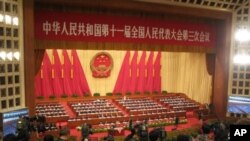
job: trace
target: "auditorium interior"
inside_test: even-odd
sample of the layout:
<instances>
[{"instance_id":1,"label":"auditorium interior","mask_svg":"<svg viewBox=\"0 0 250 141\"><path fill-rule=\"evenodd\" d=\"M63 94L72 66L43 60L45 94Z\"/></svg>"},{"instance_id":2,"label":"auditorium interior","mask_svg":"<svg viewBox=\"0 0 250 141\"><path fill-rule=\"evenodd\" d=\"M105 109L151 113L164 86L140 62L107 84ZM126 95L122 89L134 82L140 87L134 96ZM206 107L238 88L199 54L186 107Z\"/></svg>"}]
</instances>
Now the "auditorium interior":
<instances>
[{"instance_id":1,"label":"auditorium interior","mask_svg":"<svg viewBox=\"0 0 250 141\"><path fill-rule=\"evenodd\" d=\"M208 140L223 141L228 138L229 126L237 124L250 124L250 0L89 0L0 0L0 141L9 135L13 135L17 140L48 141L51 135L53 140L83 141L87 140L94 141L135 141L172 141L199 140L204 137Z\"/></svg>"}]
</instances>

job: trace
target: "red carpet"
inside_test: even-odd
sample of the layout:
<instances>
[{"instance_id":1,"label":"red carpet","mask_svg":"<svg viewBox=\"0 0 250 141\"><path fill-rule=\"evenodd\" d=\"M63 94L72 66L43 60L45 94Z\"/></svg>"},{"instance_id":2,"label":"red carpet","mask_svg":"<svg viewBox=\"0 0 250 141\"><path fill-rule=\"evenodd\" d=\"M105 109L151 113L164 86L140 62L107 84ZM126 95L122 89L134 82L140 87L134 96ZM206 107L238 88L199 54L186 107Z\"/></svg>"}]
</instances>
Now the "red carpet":
<instances>
[{"instance_id":1,"label":"red carpet","mask_svg":"<svg viewBox=\"0 0 250 141\"><path fill-rule=\"evenodd\" d=\"M114 102L110 100L109 102L111 103L117 108L121 111L123 111L121 112L125 115L123 116L129 116L129 114L121 107Z\"/></svg>"},{"instance_id":2,"label":"red carpet","mask_svg":"<svg viewBox=\"0 0 250 141\"><path fill-rule=\"evenodd\" d=\"M76 116L67 104L67 102L59 102L64 108L66 112L69 116L71 118L75 118Z\"/></svg>"}]
</instances>

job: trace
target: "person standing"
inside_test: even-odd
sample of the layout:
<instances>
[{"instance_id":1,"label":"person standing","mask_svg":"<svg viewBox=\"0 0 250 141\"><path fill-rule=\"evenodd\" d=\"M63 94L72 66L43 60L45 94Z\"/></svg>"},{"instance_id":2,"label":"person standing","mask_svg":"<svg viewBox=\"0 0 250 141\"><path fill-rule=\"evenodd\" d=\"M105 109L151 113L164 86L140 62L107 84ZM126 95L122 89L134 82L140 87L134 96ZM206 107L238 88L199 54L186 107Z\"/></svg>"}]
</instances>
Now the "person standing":
<instances>
[{"instance_id":1,"label":"person standing","mask_svg":"<svg viewBox=\"0 0 250 141\"><path fill-rule=\"evenodd\" d=\"M177 129L179 122L179 117L177 116L175 116L175 128Z\"/></svg>"},{"instance_id":2,"label":"person standing","mask_svg":"<svg viewBox=\"0 0 250 141\"><path fill-rule=\"evenodd\" d=\"M89 134L92 134L91 127L91 126L86 123L84 123L81 129L82 139L82 141L88 141Z\"/></svg>"}]
</instances>

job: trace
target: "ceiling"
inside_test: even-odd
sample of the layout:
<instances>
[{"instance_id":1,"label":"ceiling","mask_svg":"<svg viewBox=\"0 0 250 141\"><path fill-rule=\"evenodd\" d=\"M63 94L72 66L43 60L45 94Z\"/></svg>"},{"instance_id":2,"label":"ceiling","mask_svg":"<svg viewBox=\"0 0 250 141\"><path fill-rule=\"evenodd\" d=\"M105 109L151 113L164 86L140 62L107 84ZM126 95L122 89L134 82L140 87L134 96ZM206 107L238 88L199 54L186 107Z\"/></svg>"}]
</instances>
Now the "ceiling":
<instances>
[{"instance_id":1,"label":"ceiling","mask_svg":"<svg viewBox=\"0 0 250 141\"><path fill-rule=\"evenodd\" d=\"M145 2L154 3L167 4L176 5L192 7L196 7L209 9L213 9L229 11L233 12L240 8L242 5L246 5L246 3L249 3L249 0L134 0L136 1Z\"/></svg>"}]
</instances>

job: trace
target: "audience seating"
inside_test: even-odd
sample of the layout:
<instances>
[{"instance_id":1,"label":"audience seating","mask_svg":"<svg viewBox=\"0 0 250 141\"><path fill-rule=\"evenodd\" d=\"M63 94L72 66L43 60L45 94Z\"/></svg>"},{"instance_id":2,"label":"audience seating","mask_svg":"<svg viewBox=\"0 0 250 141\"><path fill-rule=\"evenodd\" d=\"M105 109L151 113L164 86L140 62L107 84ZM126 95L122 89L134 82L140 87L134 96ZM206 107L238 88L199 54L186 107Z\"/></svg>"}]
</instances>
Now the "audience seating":
<instances>
[{"instance_id":1,"label":"audience seating","mask_svg":"<svg viewBox=\"0 0 250 141\"><path fill-rule=\"evenodd\" d=\"M109 118L122 117L123 115L124 114L111 103L108 100L104 99L100 99L96 100L90 101L72 102L68 104L71 108L73 112L78 116L76 117L81 117L84 119L101 118Z\"/></svg>"},{"instance_id":2,"label":"audience seating","mask_svg":"<svg viewBox=\"0 0 250 141\"><path fill-rule=\"evenodd\" d=\"M196 102L188 98L183 96L184 95L179 95L175 96L171 96L161 97L159 100L162 104L168 106L176 111L177 110L184 110L191 111L197 109L199 109L200 106L201 105Z\"/></svg>"},{"instance_id":3,"label":"audience seating","mask_svg":"<svg viewBox=\"0 0 250 141\"><path fill-rule=\"evenodd\" d=\"M86 100L76 101L67 102L69 107L75 115L74 117L69 117L62 106L58 103L40 104L36 105L36 113L43 115L50 119L50 121L56 122L67 119L69 127L75 127L83 124L84 123L88 123L93 125L97 125L110 126L111 124L122 125L127 124L130 118L136 121L142 121L146 119L153 121L168 121L177 117L186 118L186 111L199 111L200 104L190 99L184 95L177 95L158 96L152 97L145 97L147 96L139 97L131 97L129 98L125 97L121 98L104 99L106 98ZM204 114L208 111L203 111Z\"/></svg>"},{"instance_id":4,"label":"audience seating","mask_svg":"<svg viewBox=\"0 0 250 141\"><path fill-rule=\"evenodd\" d=\"M62 105L57 103L48 103L44 104L37 104L35 108L36 110L36 115L42 115L46 117L47 122L54 122L63 121L67 121L69 117Z\"/></svg>"}]
</instances>

